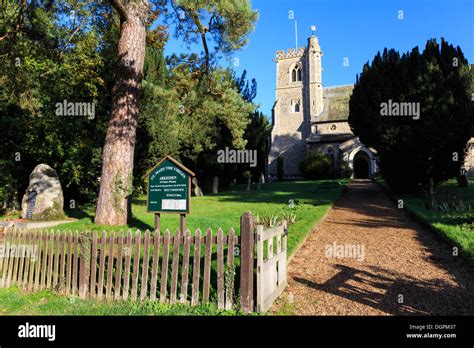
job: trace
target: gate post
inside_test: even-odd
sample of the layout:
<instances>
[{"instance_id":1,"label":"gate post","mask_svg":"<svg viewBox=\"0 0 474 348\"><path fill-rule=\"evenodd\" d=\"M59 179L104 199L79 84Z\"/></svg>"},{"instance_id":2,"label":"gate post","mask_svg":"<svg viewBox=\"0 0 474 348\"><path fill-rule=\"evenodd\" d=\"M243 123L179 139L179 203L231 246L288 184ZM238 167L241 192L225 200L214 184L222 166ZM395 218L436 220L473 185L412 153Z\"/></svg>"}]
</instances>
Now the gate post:
<instances>
[{"instance_id":1,"label":"gate post","mask_svg":"<svg viewBox=\"0 0 474 348\"><path fill-rule=\"evenodd\" d=\"M254 218L250 212L246 212L241 217L240 233L241 237L241 248L240 291L241 307L244 312L252 312L254 308Z\"/></svg>"},{"instance_id":2,"label":"gate post","mask_svg":"<svg viewBox=\"0 0 474 348\"><path fill-rule=\"evenodd\" d=\"M80 248L79 253L79 297L83 299L88 297L89 293L89 288L91 253L91 238L90 234L81 234L79 237L79 244Z\"/></svg>"}]
</instances>

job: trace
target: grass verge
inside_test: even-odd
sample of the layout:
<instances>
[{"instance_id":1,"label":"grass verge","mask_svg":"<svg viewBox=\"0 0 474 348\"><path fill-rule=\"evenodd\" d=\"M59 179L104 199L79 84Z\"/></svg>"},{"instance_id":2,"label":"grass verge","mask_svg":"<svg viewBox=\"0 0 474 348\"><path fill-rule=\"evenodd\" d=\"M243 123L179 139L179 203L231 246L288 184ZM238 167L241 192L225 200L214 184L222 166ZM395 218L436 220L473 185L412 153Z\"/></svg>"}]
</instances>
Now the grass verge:
<instances>
[{"instance_id":1,"label":"grass verge","mask_svg":"<svg viewBox=\"0 0 474 348\"><path fill-rule=\"evenodd\" d=\"M401 198L404 207L409 213L436 232L451 244L459 248L460 254L464 256L472 265L474 263L474 180L471 177L468 188L462 188L457 186L456 180L450 180L444 183L439 187L451 201L449 203L456 207L456 203L464 202L458 206L468 205L470 208L461 209L430 210L426 208L427 198L423 193L411 194L399 194L393 193L389 186L382 180L377 180L378 184L388 192L397 203Z\"/></svg>"},{"instance_id":2,"label":"grass verge","mask_svg":"<svg viewBox=\"0 0 474 348\"><path fill-rule=\"evenodd\" d=\"M244 313L235 310L227 311L220 310L212 303L204 305L192 306L181 304L170 305L152 301L134 302L130 301L109 303L96 300L87 300L76 297L60 295L51 291L24 292L16 287L0 289L0 315L95 315L100 316L104 315L108 316L115 315L132 315L187 316L227 316L244 315Z\"/></svg>"}]
</instances>

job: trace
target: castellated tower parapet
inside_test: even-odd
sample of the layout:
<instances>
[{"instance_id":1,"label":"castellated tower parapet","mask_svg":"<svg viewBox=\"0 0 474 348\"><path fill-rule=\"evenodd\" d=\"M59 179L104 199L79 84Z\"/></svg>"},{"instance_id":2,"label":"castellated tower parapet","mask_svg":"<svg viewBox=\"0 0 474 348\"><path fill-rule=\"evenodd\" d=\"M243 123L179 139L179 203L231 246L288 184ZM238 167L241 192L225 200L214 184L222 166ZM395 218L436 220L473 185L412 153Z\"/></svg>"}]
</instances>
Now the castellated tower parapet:
<instances>
[{"instance_id":1,"label":"castellated tower parapet","mask_svg":"<svg viewBox=\"0 0 474 348\"><path fill-rule=\"evenodd\" d=\"M276 62L283 59L288 59L302 57L306 52L306 48L302 47L297 50L292 48L288 49L286 52L281 50L280 51L276 51L276 58L273 60Z\"/></svg>"}]
</instances>

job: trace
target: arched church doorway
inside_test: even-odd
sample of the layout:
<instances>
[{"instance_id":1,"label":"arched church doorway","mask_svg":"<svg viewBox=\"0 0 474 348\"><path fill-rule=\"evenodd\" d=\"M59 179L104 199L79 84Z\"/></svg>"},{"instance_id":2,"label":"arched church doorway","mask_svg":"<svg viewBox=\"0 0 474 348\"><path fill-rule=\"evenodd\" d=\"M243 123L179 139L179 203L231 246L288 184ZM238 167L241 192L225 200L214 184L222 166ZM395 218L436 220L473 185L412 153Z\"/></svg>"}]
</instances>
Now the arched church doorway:
<instances>
[{"instance_id":1,"label":"arched church doorway","mask_svg":"<svg viewBox=\"0 0 474 348\"><path fill-rule=\"evenodd\" d=\"M370 159L368 155L368 154L363 151L359 151L355 156L353 161L354 165L354 178L359 179L366 179L370 178Z\"/></svg>"}]
</instances>

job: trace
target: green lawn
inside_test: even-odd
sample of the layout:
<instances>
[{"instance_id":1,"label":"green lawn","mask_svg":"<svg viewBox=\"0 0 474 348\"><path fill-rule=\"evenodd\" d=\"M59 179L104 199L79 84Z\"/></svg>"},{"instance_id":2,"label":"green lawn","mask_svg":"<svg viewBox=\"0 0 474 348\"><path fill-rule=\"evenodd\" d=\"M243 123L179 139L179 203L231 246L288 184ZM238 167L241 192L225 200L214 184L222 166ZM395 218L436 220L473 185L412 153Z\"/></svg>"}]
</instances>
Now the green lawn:
<instances>
[{"instance_id":1,"label":"green lawn","mask_svg":"<svg viewBox=\"0 0 474 348\"><path fill-rule=\"evenodd\" d=\"M214 304L195 306L184 305L180 304L172 305L161 304L158 302L145 301L141 302L116 302L110 303L93 300L83 300L76 297L60 295L50 291L39 291L32 293L23 292L16 287L6 289L4 288L0 289L0 315L107 315L184 315L188 316L197 315L242 315L243 312L218 310Z\"/></svg>"},{"instance_id":2,"label":"green lawn","mask_svg":"<svg viewBox=\"0 0 474 348\"><path fill-rule=\"evenodd\" d=\"M446 193L445 198L452 204L459 207L464 203L470 205L471 209L467 209L459 208L459 210L452 209L447 211L435 211L426 209L427 197L421 193L416 195L414 194L393 195L395 199L403 199L405 208L421 220L429 224L462 250L470 261L474 263L474 179L471 177L468 188L461 188L457 186L456 180L451 180L441 185L440 190ZM382 181L378 182L388 190L388 186Z\"/></svg>"},{"instance_id":3,"label":"green lawn","mask_svg":"<svg viewBox=\"0 0 474 348\"><path fill-rule=\"evenodd\" d=\"M246 191L244 185L238 185L235 190L221 193L217 195L207 195L203 197L191 197L191 213L187 217L186 224L193 234L197 227L203 231L210 227L214 233L221 227L226 234L230 228L234 228L238 235L240 231L240 217L244 212L249 211L261 217L276 214L281 218L283 212L290 212L296 215L296 222L289 227L288 240L288 253L291 254L316 223L320 221L331 205L340 195L348 180L323 180L319 181L302 181L267 183L258 191L254 185L251 191ZM66 212L69 217L77 217L79 221L60 225L54 228L84 231L88 230L109 231L113 229L109 226L102 226L93 224L94 207L90 207ZM154 215L146 212L146 197L134 200L132 207L132 223L126 226L114 227L115 231L128 228L144 230L153 228ZM168 229L173 233L179 226L179 216L175 214L162 214L161 223L161 230ZM293 209L289 208L290 199L297 203Z\"/></svg>"}]
</instances>

